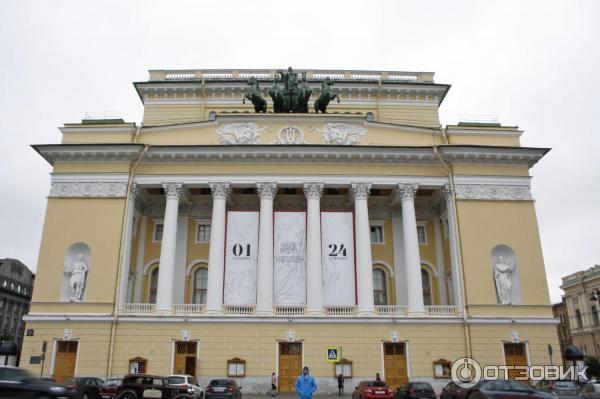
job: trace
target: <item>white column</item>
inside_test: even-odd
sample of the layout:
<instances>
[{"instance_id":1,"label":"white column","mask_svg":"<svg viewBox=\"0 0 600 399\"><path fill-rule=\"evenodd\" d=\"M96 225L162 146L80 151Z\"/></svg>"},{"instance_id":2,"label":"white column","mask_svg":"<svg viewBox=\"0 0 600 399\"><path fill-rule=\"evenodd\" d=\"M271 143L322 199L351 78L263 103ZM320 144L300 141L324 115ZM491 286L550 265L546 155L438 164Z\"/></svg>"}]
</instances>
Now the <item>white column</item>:
<instances>
[{"instance_id":1,"label":"white column","mask_svg":"<svg viewBox=\"0 0 600 399\"><path fill-rule=\"evenodd\" d=\"M374 311L373 280L370 229L367 200L370 190L371 185L367 183L354 183L351 188L354 201L355 211L355 239L357 270L357 277L358 315L364 316L373 315Z\"/></svg>"},{"instance_id":2,"label":"white column","mask_svg":"<svg viewBox=\"0 0 600 399\"><path fill-rule=\"evenodd\" d=\"M459 251L458 247L456 217L454 210L454 201L452 193L448 185L445 185L441 190L442 197L445 199L446 203L448 228L449 232L449 242L452 278L453 305L458 307L459 312L462 312L463 306L461 283L462 279L460 269Z\"/></svg>"},{"instance_id":3,"label":"white column","mask_svg":"<svg viewBox=\"0 0 600 399\"><path fill-rule=\"evenodd\" d=\"M258 255L257 286L257 315L264 316L269 316L273 315L273 275L274 271L273 258L273 202L277 188L276 183L257 183L257 190L260 197L260 213Z\"/></svg>"},{"instance_id":4,"label":"white column","mask_svg":"<svg viewBox=\"0 0 600 399\"><path fill-rule=\"evenodd\" d=\"M143 270L144 264L145 244L146 236L147 222L148 218L144 216L141 216L141 220L139 222L140 226L138 236L138 243L136 265L136 273L134 283L133 297L132 301L136 303L141 303L142 290Z\"/></svg>"},{"instance_id":5,"label":"white column","mask_svg":"<svg viewBox=\"0 0 600 399\"><path fill-rule=\"evenodd\" d=\"M444 263L443 251L442 246L442 238L441 231L440 220L438 216L434 216L433 222L434 228L435 245L436 259L436 263L438 279L439 293L441 305L447 305L446 277Z\"/></svg>"},{"instance_id":6,"label":"white column","mask_svg":"<svg viewBox=\"0 0 600 399\"><path fill-rule=\"evenodd\" d=\"M211 228L207 285L207 314L212 315L222 315L224 271L225 231L226 215L226 203L229 192L229 183L210 183L213 198Z\"/></svg>"},{"instance_id":7,"label":"white column","mask_svg":"<svg viewBox=\"0 0 600 399\"><path fill-rule=\"evenodd\" d=\"M183 191L183 187L182 183L175 183L171 182L162 184L166 194L166 202L159 265L156 307L157 313L170 313L172 309L173 293L173 285L175 269L177 226L179 200Z\"/></svg>"},{"instance_id":8,"label":"white column","mask_svg":"<svg viewBox=\"0 0 600 399\"><path fill-rule=\"evenodd\" d=\"M406 272L408 298L408 316L420 316L424 315L424 306L422 285L420 257L417 230L414 202L415 195L418 185L416 184L398 184L398 193L401 199L404 241L404 256Z\"/></svg>"},{"instance_id":9,"label":"white column","mask_svg":"<svg viewBox=\"0 0 600 399\"><path fill-rule=\"evenodd\" d=\"M405 268L404 266L403 229L401 213L401 209L395 207L392 211L392 227L394 263L394 278L396 294L396 305L401 306L407 306L407 292Z\"/></svg>"},{"instance_id":10,"label":"white column","mask_svg":"<svg viewBox=\"0 0 600 399\"><path fill-rule=\"evenodd\" d=\"M324 185L321 183L305 183L304 190L307 200L307 239L306 252L307 310L308 315L319 316L323 315L323 297L321 237L321 224L320 201Z\"/></svg>"},{"instance_id":11,"label":"white column","mask_svg":"<svg viewBox=\"0 0 600 399\"><path fill-rule=\"evenodd\" d=\"M178 304L183 304L185 301L185 285L187 265L187 245L189 224L187 215L190 213L190 206L180 206L180 216L183 212L184 215L178 217L177 227L176 250L173 284L173 303Z\"/></svg>"},{"instance_id":12,"label":"white column","mask_svg":"<svg viewBox=\"0 0 600 399\"><path fill-rule=\"evenodd\" d=\"M137 192L137 184L132 184L127 201L126 216L124 230L123 256L122 260L119 291L118 302L118 308L120 309L127 300L127 292L128 288L131 257L132 234L133 228L133 221L135 209L135 203Z\"/></svg>"}]
</instances>

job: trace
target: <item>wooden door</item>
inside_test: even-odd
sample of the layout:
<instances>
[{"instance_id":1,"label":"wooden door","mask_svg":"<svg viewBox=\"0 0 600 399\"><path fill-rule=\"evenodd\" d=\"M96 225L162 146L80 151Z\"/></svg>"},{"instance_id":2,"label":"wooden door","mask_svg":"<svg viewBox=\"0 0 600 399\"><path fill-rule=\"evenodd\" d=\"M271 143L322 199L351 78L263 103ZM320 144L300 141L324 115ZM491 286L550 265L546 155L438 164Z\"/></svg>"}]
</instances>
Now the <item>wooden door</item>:
<instances>
[{"instance_id":1,"label":"wooden door","mask_svg":"<svg viewBox=\"0 0 600 399\"><path fill-rule=\"evenodd\" d=\"M197 346L197 342L175 341L175 347L173 373L176 374L187 374L195 376L196 370L196 362Z\"/></svg>"},{"instance_id":2,"label":"wooden door","mask_svg":"<svg viewBox=\"0 0 600 399\"><path fill-rule=\"evenodd\" d=\"M66 379L74 376L77 356L78 345L78 341L57 341L54 370L54 379L59 383Z\"/></svg>"},{"instance_id":3,"label":"wooden door","mask_svg":"<svg viewBox=\"0 0 600 399\"><path fill-rule=\"evenodd\" d=\"M384 343L384 370L386 383L392 388L396 388L403 384L408 382L406 359L406 347L405 343Z\"/></svg>"},{"instance_id":4,"label":"wooden door","mask_svg":"<svg viewBox=\"0 0 600 399\"><path fill-rule=\"evenodd\" d=\"M527 366L527 360L525 344L523 343L504 343L505 364L508 366ZM514 380L516 376L522 377L526 376L525 370L508 370L508 378Z\"/></svg>"},{"instance_id":5,"label":"wooden door","mask_svg":"<svg viewBox=\"0 0 600 399\"><path fill-rule=\"evenodd\" d=\"M292 342L281 342L279 345L279 374L278 387L280 392L295 392L295 388L294 386L296 379L302 372L302 343Z\"/></svg>"}]
</instances>

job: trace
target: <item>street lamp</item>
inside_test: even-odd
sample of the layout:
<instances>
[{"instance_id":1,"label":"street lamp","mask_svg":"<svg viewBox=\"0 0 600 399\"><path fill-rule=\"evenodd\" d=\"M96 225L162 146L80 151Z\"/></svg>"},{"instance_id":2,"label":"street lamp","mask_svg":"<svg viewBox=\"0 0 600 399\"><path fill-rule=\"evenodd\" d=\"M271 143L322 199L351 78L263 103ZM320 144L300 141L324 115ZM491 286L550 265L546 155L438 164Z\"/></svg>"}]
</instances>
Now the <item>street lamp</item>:
<instances>
[{"instance_id":1,"label":"street lamp","mask_svg":"<svg viewBox=\"0 0 600 399\"><path fill-rule=\"evenodd\" d=\"M600 301L600 289L596 288L593 290L592 291L592 295L591 293L590 300L593 301Z\"/></svg>"}]
</instances>

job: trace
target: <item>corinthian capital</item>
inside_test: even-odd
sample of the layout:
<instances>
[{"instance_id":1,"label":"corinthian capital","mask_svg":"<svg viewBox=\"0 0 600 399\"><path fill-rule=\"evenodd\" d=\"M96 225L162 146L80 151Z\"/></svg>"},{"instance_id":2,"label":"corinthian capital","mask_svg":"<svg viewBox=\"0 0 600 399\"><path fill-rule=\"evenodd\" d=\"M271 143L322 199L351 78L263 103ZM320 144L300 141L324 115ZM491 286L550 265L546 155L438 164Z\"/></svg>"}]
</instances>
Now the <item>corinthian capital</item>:
<instances>
[{"instance_id":1,"label":"corinthian capital","mask_svg":"<svg viewBox=\"0 0 600 399\"><path fill-rule=\"evenodd\" d=\"M440 195L441 199L446 200L444 201L452 200L452 191L449 185L447 183L440 188Z\"/></svg>"},{"instance_id":2,"label":"corinthian capital","mask_svg":"<svg viewBox=\"0 0 600 399\"><path fill-rule=\"evenodd\" d=\"M216 182L214 183L209 183L209 184L213 198L214 199L227 199L228 196L230 192L230 188L229 183L221 182Z\"/></svg>"},{"instance_id":3,"label":"corinthian capital","mask_svg":"<svg viewBox=\"0 0 600 399\"><path fill-rule=\"evenodd\" d=\"M182 183L172 182L166 182L168 183L163 183L163 187L165 191L167 200L171 199L178 200L181 196L183 192L183 185Z\"/></svg>"},{"instance_id":4,"label":"corinthian capital","mask_svg":"<svg viewBox=\"0 0 600 399\"><path fill-rule=\"evenodd\" d=\"M322 183L305 183L304 186L304 193L307 199L320 199L322 195L324 184Z\"/></svg>"},{"instance_id":5,"label":"corinthian capital","mask_svg":"<svg viewBox=\"0 0 600 399\"><path fill-rule=\"evenodd\" d=\"M407 184L398 184L398 196L402 201L407 200L414 201L415 196L418 186L418 184L409 183Z\"/></svg>"},{"instance_id":6,"label":"corinthian capital","mask_svg":"<svg viewBox=\"0 0 600 399\"><path fill-rule=\"evenodd\" d=\"M363 200L367 199L370 193L371 185L370 183L352 183L351 187L351 191L353 200L359 199Z\"/></svg>"},{"instance_id":7,"label":"corinthian capital","mask_svg":"<svg viewBox=\"0 0 600 399\"><path fill-rule=\"evenodd\" d=\"M137 184L135 183L133 183L130 188L129 194L129 198L131 201L135 201L137 197L139 190L139 188Z\"/></svg>"},{"instance_id":8,"label":"corinthian capital","mask_svg":"<svg viewBox=\"0 0 600 399\"><path fill-rule=\"evenodd\" d=\"M277 184L272 182L262 182L256 184L258 193L261 200L264 199L272 199L275 197L277 189Z\"/></svg>"}]
</instances>

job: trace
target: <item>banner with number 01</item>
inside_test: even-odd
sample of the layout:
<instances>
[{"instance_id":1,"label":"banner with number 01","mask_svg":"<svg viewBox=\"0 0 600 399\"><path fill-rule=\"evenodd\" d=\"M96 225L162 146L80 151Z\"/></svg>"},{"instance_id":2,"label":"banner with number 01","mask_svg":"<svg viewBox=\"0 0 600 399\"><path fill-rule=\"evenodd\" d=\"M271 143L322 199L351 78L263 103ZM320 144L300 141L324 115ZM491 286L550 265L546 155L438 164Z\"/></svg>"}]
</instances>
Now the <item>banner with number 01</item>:
<instances>
[{"instance_id":1,"label":"banner with number 01","mask_svg":"<svg viewBox=\"0 0 600 399\"><path fill-rule=\"evenodd\" d=\"M325 305L342 305L351 306L356 304L355 289L355 265L353 212L321 212L323 281L323 299Z\"/></svg>"},{"instance_id":2,"label":"banner with number 01","mask_svg":"<svg viewBox=\"0 0 600 399\"><path fill-rule=\"evenodd\" d=\"M256 304L257 258L258 241L259 219L259 212L235 211L229 211L227 218L225 269L224 303L232 305L252 305Z\"/></svg>"}]
</instances>

